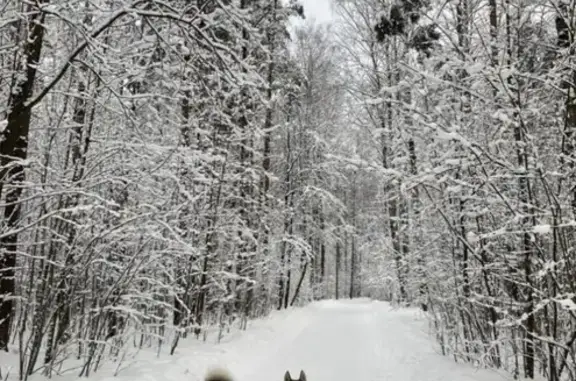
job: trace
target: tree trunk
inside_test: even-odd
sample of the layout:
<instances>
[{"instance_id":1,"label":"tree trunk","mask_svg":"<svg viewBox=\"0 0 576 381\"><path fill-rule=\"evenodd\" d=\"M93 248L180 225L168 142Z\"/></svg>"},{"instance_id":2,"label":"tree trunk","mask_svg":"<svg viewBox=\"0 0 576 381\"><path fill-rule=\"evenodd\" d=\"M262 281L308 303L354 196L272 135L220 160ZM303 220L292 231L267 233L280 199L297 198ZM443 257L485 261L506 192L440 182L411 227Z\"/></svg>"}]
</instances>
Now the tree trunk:
<instances>
[{"instance_id":1,"label":"tree trunk","mask_svg":"<svg viewBox=\"0 0 576 381\"><path fill-rule=\"evenodd\" d=\"M341 245L339 241L337 241L336 244L336 249L335 270L335 299L339 299L340 278L341 256Z\"/></svg>"},{"instance_id":2,"label":"tree trunk","mask_svg":"<svg viewBox=\"0 0 576 381\"><path fill-rule=\"evenodd\" d=\"M290 303L290 306L293 306L298 296L301 289L301 286L305 277L307 271L308 265L308 261L305 261L301 271L301 274L295 290L294 294Z\"/></svg>"},{"instance_id":3,"label":"tree trunk","mask_svg":"<svg viewBox=\"0 0 576 381\"><path fill-rule=\"evenodd\" d=\"M0 241L0 349L8 350L8 345L10 337L10 329L14 312L16 256L18 243L18 233L9 231L16 228L20 221L21 207L19 202L25 177L25 173L23 161L27 159L28 139L31 117L31 109L26 103L32 95L43 41L44 29L44 14L30 6L28 17L28 30L20 62L26 62L25 67L20 67L18 72L24 72L22 76L18 73L14 75L11 96L9 102L7 121L0 145L1 164L0 189L0 199L6 186L4 218L7 234ZM46 2L40 1L41 5Z\"/></svg>"}]
</instances>

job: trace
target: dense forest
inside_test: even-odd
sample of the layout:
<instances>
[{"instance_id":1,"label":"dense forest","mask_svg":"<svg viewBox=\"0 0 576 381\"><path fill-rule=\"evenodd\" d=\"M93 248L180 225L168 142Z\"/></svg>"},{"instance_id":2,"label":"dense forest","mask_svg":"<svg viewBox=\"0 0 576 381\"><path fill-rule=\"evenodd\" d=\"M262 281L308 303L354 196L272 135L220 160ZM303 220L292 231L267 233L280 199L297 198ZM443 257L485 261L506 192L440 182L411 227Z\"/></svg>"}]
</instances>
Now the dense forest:
<instances>
[{"instance_id":1,"label":"dense forest","mask_svg":"<svg viewBox=\"0 0 576 381\"><path fill-rule=\"evenodd\" d=\"M182 340L202 340L213 334L219 337L273 311L321 299L367 297L421 309L443 354L478 366L503 369L518 377L576 381L576 1L567 0L334 0L334 22L326 26L306 20L306 8L295 0L0 0L0 349L18 353L20 380L39 372L51 377L68 357L81 360L81 377L98 371L100 363L121 355L127 346L154 347L173 355Z\"/></svg>"}]
</instances>

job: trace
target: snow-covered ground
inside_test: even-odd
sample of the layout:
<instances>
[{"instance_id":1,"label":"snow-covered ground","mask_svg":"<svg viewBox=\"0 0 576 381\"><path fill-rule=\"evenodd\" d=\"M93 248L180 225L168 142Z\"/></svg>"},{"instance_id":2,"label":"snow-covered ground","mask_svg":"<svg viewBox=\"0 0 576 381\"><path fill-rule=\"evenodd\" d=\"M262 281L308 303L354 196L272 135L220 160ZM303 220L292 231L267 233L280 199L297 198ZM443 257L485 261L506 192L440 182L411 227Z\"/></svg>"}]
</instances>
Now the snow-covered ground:
<instances>
[{"instance_id":1,"label":"snow-covered ground","mask_svg":"<svg viewBox=\"0 0 576 381\"><path fill-rule=\"evenodd\" d=\"M308 381L493 381L504 380L503 376L491 370L478 370L466 364L459 364L437 353L437 347L425 332L427 323L417 310L395 310L385 303L361 299L349 301L325 301L314 303L306 307L273 313L270 317L253 322L245 332L238 332L225 338L221 344L205 343L192 339L183 340L174 356L163 355L159 357L143 351L113 378L111 367L89 377L98 381L200 381L208 368L216 366L224 366L231 372L236 381L282 381L284 372L289 369L295 379L302 368L306 371ZM54 377L59 380L75 378L76 372L70 372L70 376ZM35 376L30 379L38 381L41 377Z\"/></svg>"}]
</instances>

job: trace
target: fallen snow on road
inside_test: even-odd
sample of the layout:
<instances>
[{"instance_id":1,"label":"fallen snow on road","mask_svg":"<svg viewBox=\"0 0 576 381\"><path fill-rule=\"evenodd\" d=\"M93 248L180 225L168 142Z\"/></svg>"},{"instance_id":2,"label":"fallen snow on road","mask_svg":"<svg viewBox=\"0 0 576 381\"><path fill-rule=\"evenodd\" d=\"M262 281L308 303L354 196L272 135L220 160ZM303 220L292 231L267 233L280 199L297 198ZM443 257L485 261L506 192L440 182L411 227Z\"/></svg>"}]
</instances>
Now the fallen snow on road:
<instances>
[{"instance_id":1,"label":"fallen snow on road","mask_svg":"<svg viewBox=\"0 0 576 381\"><path fill-rule=\"evenodd\" d=\"M248 361L253 363L252 371L241 375L237 380L264 381L280 381L284 370L290 370L293 377L297 377L299 370L304 368L308 381L491 381L505 380L503 376L491 370L478 370L466 364L457 364L450 358L441 356L427 333L427 324L423 315L416 309L394 309L385 303L361 299L350 301L325 301L313 304L306 309L309 323L303 330L278 352L273 353L259 361L255 359Z\"/></svg>"},{"instance_id":2,"label":"fallen snow on road","mask_svg":"<svg viewBox=\"0 0 576 381\"><path fill-rule=\"evenodd\" d=\"M421 313L413 309L394 309L386 303L360 299L354 300L316 302L306 307L273 313L270 317L252 322L247 331L236 333L225 338L221 344L199 342L191 338L182 341L174 357L163 354L158 357L153 353L143 352L114 378L112 366L90 377L98 381L200 381L207 370L215 366L226 366L237 381L282 381L284 372L288 369L295 378L301 369L305 370L308 381L494 381L505 380L502 375L493 371L474 368L466 364L456 364L452 359L438 354L437 347L426 333L427 324ZM77 376L77 372L70 372L68 376L54 377L59 381ZM30 381L40 381L42 376L33 376ZM0 365L7 358L0 354ZM14 368L12 374L18 373Z\"/></svg>"}]
</instances>

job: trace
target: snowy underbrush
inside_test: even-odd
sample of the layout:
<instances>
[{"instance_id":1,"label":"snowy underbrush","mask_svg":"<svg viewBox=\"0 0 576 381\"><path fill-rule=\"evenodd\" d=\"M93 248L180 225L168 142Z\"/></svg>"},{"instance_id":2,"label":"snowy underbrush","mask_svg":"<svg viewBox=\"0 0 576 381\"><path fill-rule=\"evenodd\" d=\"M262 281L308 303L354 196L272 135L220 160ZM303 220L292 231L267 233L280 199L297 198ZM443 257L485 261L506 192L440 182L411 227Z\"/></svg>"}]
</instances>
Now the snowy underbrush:
<instances>
[{"instance_id":1,"label":"snowy underbrush","mask_svg":"<svg viewBox=\"0 0 576 381\"><path fill-rule=\"evenodd\" d=\"M435 349L437 353L450 358L457 363L469 364L479 369L490 369L503 376L512 377L516 380L526 380L524 373L525 367L523 353L525 342L519 333L517 327L511 327L506 330L500 328L498 339L487 342L485 337L472 337L470 332L467 328L460 324L454 315L446 316L429 310L428 314L420 311L419 315L426 315L422 328L425 329L435 344ZM531 380L546 380L546 363L537 359L543 354L537 352L536 361L536 368L537 372Z\"/></svg>"},{"instance_id":2,"label":"snowy underbrush","mask_svg":"<svg viewBox=\"0 0 576 381\"><path fill-rule=\"evenodd\" d=\"M181 338L175 352L171 355L171 345L177 333L174 329L163 328L162 335L149 333L145 335L133 329L127 329L125 335L95 345L98 349L91 360L87 359L91 347L90 343L75 342L63 347L57 357L59 361L49 367L39 367L29 376L22 378L32 381L50 378L64 381L82 376L104 380L112 378L128 381L136 380L140 381L145 380L181 381L183 377L188 381L200 380L207 369L215 365L224 364L236 374L242 374L242 358L248 356L261 356L269 352L274 346L278 347L282 345L282 337L288 337L305 326L307 319L302 308L293 308L282 311L273 311L266 317L249 321L245 330L241 321L236 321L223 332L219 326L208 326L200 337L190 334ZM9 353L0 352L0 380L16 380L20 379L21 350L14 342ZM89 367L93 371L87 372L87 362L91 362ZM79 347L84 347L84 351L79 351Z\"/></svg>"}]
</instances>

